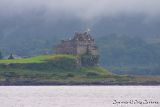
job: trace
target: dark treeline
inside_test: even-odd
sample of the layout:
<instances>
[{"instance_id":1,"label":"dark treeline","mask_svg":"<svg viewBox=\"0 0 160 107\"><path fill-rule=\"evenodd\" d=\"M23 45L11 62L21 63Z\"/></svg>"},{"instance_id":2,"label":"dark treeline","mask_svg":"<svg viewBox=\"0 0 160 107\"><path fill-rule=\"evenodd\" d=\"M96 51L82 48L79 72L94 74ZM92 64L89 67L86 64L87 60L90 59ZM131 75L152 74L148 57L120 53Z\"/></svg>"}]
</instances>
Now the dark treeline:
<instances>
[{"instance_id":1,"label":"dark treeline","mask_svg":"<svg viewBox=\"0 0 160 107\"><path fill-rule=\"evenodd\" d=\"M154 38L156 39L151 38L147 38L143 39L139 37L132 37L121 35L121 36L117 34L113 34L99 38L98 39L97 41L99 45L101 53L101 64L116 73L120 73L125 74L123 73L132 74L153 75L160 74L160 66L159 68L160 60L160 40L159 38Z\"/></svg>"}]
</instances>

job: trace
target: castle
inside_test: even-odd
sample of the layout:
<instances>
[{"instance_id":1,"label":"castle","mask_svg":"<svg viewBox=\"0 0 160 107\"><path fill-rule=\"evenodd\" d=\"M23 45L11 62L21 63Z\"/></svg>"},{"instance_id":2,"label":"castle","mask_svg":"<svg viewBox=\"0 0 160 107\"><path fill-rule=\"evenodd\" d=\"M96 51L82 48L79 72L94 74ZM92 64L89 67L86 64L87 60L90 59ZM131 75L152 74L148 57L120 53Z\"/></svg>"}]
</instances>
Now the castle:
<instances>
[{"instance_id":1,"label":"castle","mask_svg":"<svg viewBox=\"0 0 160 107\"><path fill-rule=\"evenodd\" d=\"M92 37L88 32L80 33L78 33L76 32L73 38L68 40L62 40L60 44L58 46L57 44L56 50L56 54L66 54L79 55L81 56L86 55L90 55L90 59L87 59L88 63L87 61L88 66L89 65L96 65L98 64L99 56L98 48L95 43L95 41ZM84 61L86 59L82 58L81 63L82 61L82 66L85 63L85 65L87 64Z\"/></svg>"}]
</instances>

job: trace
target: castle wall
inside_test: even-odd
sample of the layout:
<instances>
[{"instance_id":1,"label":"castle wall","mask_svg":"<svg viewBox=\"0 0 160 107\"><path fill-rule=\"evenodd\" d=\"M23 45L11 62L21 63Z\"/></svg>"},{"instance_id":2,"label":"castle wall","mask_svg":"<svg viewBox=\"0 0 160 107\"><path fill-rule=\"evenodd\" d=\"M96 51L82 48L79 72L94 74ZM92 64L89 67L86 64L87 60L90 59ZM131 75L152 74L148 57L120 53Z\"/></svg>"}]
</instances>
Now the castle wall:
<instances>
[{"instance_id":1,"label":"castle wall","mask_svg":"<svg viewBox=\"0 0 160 107\"><path fill-rule=\"evenodd\" d=\"M93 37L92 39L90 35L88 37L87 33L83 34L78 35L80 34L75 35L73 39L71 40L63 41L65 40L61 41L61 44L57 46L56 51L56 53L61 54L76 54L81 55L86 53L89 48L90 53L93 55L98 55L98 49L95 44Z\"/></svg>"},{"instance_id":2,"label":"castle wall","mask_svg":"<svg viewBox=\"0 0 160 107\"><path fill-rule=\"evenodd\" d=\"M84 54L88 51L87 50L88 46L91 47L95 45L94 42L95 41L76 41L77 54L81 54L79 55ZM92 48L89 48L89 52L90 51L95 53L95 51L91 51Z\"/></svg>"},{"instance_id":3,"label":"castle wall","mask_svg":"<svg viewBox=\"0 0 160 107\"><path fill-rule=\"evenodd\" d=\"M95 46L91 46L90 48L90 52L91 50L92 55L99 55L99 52L97 47Z\"/></svg>"},{"instance_id":4,"label":"castle wall","mask_svg":"<svg viewBox=\"0 0 160 107\"><path fill-rule=\"evenodd\" d=\"M87 47L81 46L77 46L77 54L81 55L86 53L87 49Z\"/></svg>"},{"instance_id":5,"label":"castle wall","mask_svg":"<svg viewBox=\"0 0 160 107\"><path fill-rule=\"evenodd\" d=\"M78 67L79 66L94 66L98 64L99 58L99 54L98 49L93 38L89 34L85 32L86 33L76 33L73 39L64 41L65 40L61 41L61 42L56 48L56 53L59 54L67 54L78 55L82 55L80 59L77 59L76 63ZM88 53L90 54L85 54Z\"/></svg>"},{"instance_id":6,"label":"castle wall","mask_svg":"<svg viewBox=\"0 0 160 107\"><path fill-rule=\"evenodd\" d=\"M62 41L62 43L61 44L57 46L56 51L57 54L76 54L76 50L71 41Z\"/></svg>"}]
</instances>

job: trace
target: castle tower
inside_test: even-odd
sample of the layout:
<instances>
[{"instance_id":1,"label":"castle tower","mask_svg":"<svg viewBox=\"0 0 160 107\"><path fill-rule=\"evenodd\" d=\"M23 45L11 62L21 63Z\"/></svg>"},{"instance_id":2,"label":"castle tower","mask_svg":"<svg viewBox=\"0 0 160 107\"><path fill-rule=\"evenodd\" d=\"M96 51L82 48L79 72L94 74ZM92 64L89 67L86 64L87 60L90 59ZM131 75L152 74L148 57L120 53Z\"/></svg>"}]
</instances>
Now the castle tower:
<instances>
[{"instance_id":1,"label":"castle tower","mask_svg":"<svg viewBox=\"0 0 160 107\"><path fill-rule=\"evenodd\" d=\"M90 32L78 33L76 32L73 38L68 40L62 40L60 44L58 45L57 45L56 49L56 53L59 54L65 54L80 55L84 55L89 54L93 56L92 58L95 57L99 59L99 55L98 48L95 43L95 41L89 33Z\"/></svg>"}]
</instances>

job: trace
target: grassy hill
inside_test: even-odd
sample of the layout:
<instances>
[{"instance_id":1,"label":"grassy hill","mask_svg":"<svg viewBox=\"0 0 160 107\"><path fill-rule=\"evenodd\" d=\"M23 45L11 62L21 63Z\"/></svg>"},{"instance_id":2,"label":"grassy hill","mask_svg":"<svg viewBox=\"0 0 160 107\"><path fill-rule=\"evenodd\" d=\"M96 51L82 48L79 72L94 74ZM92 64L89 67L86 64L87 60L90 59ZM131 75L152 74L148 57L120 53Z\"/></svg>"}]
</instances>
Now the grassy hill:
<instances>
[{"instance_id":1,"label":"grassy hill","mask_svg":"<svg viewBox=\"0 0 160 107\"><path fill-rule=\"evenodd\" d=\"M113 75L112 73L105 69L99 66L89 67L82 67L80 66L76 63L79 57L80 56L66 55L39 55L41 56L30 57L32 58L14 59L10 59L0 60L0 80L1 84L48 84L55 84L82 83L86 82L90 83L92 82L99 81L106 78L107 77L112 77Z\"/></svg>"},{"instance_id":2,"label":"grassy hill","mask_svg":"<svg viewBox=\"0 0 160 107\"><path fill-rule=\"evenodd\" d=\"M147 84L153 82L158 84L160 80L159 76L158 78L153 81L152 77L146 77L148 78L142 77L136 77L124 75L118 75L114 74L107 70L99 66L87 67L78 66L77 61L79 58L79 56L67 55L41 55L33 57L29 58L17 59L12 59L0 60L0 85L117 85L138 84Z\"/></svg>"},{"instance_id":3,"label":"grassy hill","mask_svg":"<svg viewBox=\"0 0 160 107\"><path fill-rule=\"evenodd\" d=\"M37 56L29 58L14 59L8 59L0 60L0 64L8 64L13 63L11 64L20 63L27 63L25 64L32 63L42 63L46 62L50 60L60 59L61 58L74 59L78 58L78 56L68 55L39 55L41 56Z\"/></svg>"}]
</instances>

